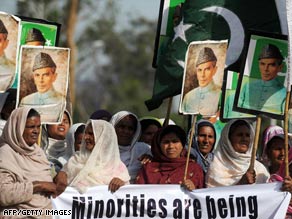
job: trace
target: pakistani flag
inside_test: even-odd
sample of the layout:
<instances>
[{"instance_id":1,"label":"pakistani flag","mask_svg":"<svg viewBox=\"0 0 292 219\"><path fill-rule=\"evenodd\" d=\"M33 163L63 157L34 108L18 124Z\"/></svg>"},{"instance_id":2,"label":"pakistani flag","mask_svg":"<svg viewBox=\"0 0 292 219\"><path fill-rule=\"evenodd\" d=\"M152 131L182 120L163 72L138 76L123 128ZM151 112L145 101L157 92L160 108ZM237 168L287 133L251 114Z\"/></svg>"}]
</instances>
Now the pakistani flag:
<instances>
[{"instance_id":1,"label":"pakistani flag","mask_svg":"<svg viewBox=\"0 0 292 219\"><path fill-rule=\"evenodd\" d=\"M153 91L153 97L145 102L148 109L151 110L158 108L164 99L170 97L180 94L181 90L183 75L185 54L190 42L194 41L211 40L220 40L229 39L229 43L226 62L228 69L239 72L241 56L244 45L249 29L268 32L281 33L286 32L283 27L287 28L287 23L280 23L280 19L283 15L283 21L287 21L286 15L280 14L277 12L286 12L285 4L285 0L277 0L277 6L274 0L186 0L182 7L183 18L179 25L174 28L175 33L172 40L167 46L164 55L160 57L156 72Z\"/></svg>"}]
</instances>

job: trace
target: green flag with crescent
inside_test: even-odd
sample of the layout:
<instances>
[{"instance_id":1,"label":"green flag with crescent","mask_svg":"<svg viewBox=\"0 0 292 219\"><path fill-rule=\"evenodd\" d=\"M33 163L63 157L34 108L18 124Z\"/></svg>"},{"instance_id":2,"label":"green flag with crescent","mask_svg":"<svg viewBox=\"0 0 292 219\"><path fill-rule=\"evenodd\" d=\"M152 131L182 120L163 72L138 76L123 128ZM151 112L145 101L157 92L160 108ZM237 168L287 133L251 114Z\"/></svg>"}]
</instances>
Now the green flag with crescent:
<instances>
[{"instance_id":1,"label":"green flag with crescent","mask_svg":"<svg viewBox=\"0 0 292 219\"><path fill-rule=\"evenodd\" d=\"M286 24L281 25L279 12L285 11L285 3L281 9L283 0L277 1L277 6L274 0L218 0L186 0L182 6L182 19L179 24L174 29L173 39L169 41L164 54L159 58L156 70L152 98L144 102L149 110L157 109L165 98L171 97L180 94L181 90L183 75L185 54L190 42L202 40L221 40L228 39L229 43L226 61L226 66L230 70L239 72L241 56L243 51L244 45L248 31L252 29L254 30L278 33L282 33L286 31L282 27Z\"/></svg>"}]
</instances>

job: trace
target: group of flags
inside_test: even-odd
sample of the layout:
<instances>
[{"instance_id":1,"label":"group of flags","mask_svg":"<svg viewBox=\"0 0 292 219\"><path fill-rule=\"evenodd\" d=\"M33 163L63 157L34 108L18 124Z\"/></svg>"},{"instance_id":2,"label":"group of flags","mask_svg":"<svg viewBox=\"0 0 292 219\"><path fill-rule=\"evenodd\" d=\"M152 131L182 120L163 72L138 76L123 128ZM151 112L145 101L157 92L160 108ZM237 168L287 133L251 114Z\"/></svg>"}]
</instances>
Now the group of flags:
<instances>
[{"instance_id":1,"label":"group of flags","mask_svg":"<svg viewBox=\"0 0 292 219\"><path fill-rule=\"evenodd\" d=\"M182 83L184 71L185 55L189 44L194 41L213 40L223 40L228 39L229 42L226 61L226 70L239 72L243 57L243 48L246 43L249 32L253 30L286 35L287 34L291 43L291 15L292 13L290 0L239 0L235 1L231 0L161 0L160 13L165 13L167 6L169 15L168 19L171 24L172 16L169 12L173 12L176 5L181 3L181 19L179 25L173 28L172 34L166 44L165 47L157 60L157 66L155 76L152 98L144 102L149 110L153 110L159 107L162 103L164 99L180 94L182 89ZM288 77L287 88L290 89L290 77ZM291 68L288 66L288 73L291 73ZM289 56L288 63L291 63L291 56ZM289 51L291 52L291 45L289 42ZM160 22L162 21L161 14L160 15ZM288 35L288 28L290 34Z\"/></svg>"}]
</instances>

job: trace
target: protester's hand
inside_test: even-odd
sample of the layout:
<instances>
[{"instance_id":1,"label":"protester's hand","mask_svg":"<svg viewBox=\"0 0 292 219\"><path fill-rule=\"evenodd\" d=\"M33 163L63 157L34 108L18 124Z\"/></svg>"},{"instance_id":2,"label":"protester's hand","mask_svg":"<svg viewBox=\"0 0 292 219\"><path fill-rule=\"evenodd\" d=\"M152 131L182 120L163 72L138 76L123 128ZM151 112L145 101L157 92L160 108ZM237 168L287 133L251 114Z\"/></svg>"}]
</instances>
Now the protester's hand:
<instances>
[{"instance_id":1,"label":"protester's hand","mask_svg":"<svg viewBox=\"0 0 292 219\"><path fill-rule=\"evenodd\" d=\"M190 191L197 189L196 188L194 184L190 179L185 179L187 180L183 180L183 183L182 181L181 186Z\"/></svg>"},{"instance_id":2,"label":"protester's hand","mask_svg":"<svg viewBox=\"0 0 292 219\"><path fill-rule=\"evenodd\" d=\"M115 177L110 181L109 185L108 190L112 192L113 193L118 190L121 186L126 185L124 184L126 183L119 178Z\"/></svg>"},{"instance_id":3,"label":"protester's hand","mask_svg":"<svg viewBox=\"0 0 292 219\"><path fill-rule=\"evenodd\" d=\"M152 161L153 157L151 155L147 154L144 154L142 155L137 159L142 162L140 163L143 164L143 165L147 163L150 163Z\"/></svg>"},{"instance_id":4,"label":"protester's hand","mask_svg":"<svg viewBox=\"0 0 292 219\"><path fill-rule=\"evenodd\" d=\"M256 181L256 174L255 170L247 170L247 171L242 177L238 184L240 185L249 184L254 184Z\"/></svg>"},{"instance_id":5,"label":"protester's hand","mask_svg":"<svg viewBox=\"0 0 292 219\"><path fill-rule=\"evenodd\" d=\"M64 171L60 171L56 176L54 179L54 181L56 185L56 194L53 196L54 198L58 196L65 191L65 190L67 186L67 175Z\"/></svg>"},{"instance_id":6,"label":"protester's hand","mask_svg":"<svg viewBox=\"0 0 292 219\"><path fill-rule=\"evenodd\" d=\"M55 195L56 193L56 184L54 182L38 181L34 181L33 184L33 192L34 194L37 193L43 194L47 196Z\"/></svg>"},{"instance_id":7,"label":"protester's hand","mask_svg":"<svg viewBox=\"0 0 292 219\"><path fill-rule=\"evenodd\" d=\"M287 191L291 193L292 193L292 178L290 176L286 176L288 177L285 177L283 182L282 185L282 191Z\"/></svg>"}]
</instances>

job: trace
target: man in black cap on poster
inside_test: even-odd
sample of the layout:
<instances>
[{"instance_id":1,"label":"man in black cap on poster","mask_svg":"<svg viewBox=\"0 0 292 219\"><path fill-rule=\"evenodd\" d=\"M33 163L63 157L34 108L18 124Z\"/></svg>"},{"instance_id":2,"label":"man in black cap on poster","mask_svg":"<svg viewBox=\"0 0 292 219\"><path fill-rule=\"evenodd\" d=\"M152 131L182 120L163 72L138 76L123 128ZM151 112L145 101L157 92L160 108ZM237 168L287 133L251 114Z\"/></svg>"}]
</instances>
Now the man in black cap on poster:
<instances>
[{"instance_id":1,"label":"man in black cap on poster","mask_svg":"<svg viewBox=\"0 0 292 219\"><path fill-rule=\"evenodd\" d=\"M33 77L37 90L37 92L31 94L26 96L21 99L20 106L48 106L44 108L43 107L44 113L40 112L42 117L42 114L46 114L47 120L51 120L51 118L55 117L54 113L55 113L64 106L66 100L65 96L55 90L53 84L56 80L57 76L56 69L56 65L55 63L49 54L43 52L39 52L35 57L33 67ZM51 107L52 110L49 111L44 109L49 109Z\"/></svg>"},{"instance_id":2,"label":"man in black cap on poster","mask_svg":"<svg viewBox=\"0 0 292 219\"><path fill-rule=\"evenodd\" d=\"M46 41L42 33L39 29L33 28L31 28L28 32L26 37L25 44L27 45L40 46L44 46Z\"/></svg>"},{"instance_id":3,"label":"man in black cap on poster","mask_svg":"<svg viewBox=\"0 0 292 219\"><path fill-rule=\"evenodd\" d=\"M262 78L245 84L241 90L239 95L238 106L244 108L277 114L283 114L285 105L286 93L286 89L281 81L277 77L278 73L282 71L283 65L283 57L278 47L272 44L268 44L263 47L258 59L260 72Z\"/></svg>"},{"instance_id":4,"label":"man in black cap on poster","mask_svg":"<svg viewBox=\"0 0 292 219\"><path fill-rule=\"evenodd\" d=\"M7 47L9 43L8 36L8 31L5 26L2 20L0 18L0 91L4 92L4 91L8 89L11 84L15 74L15 63L8 59L5 54L5 50Z\"/></svg>"},{"instance_id":5,"label":"man in black cap on poster","mask_svg":"<svg viewBox=\"0 0 292 219\"><path fill-rule=\"evenodd\" d=\"M218 104L220 96L221 90L220 86L216 85L212 77L216 74L217 68L217 59L212 49L208 47L204 47L204 48L200 50L195 66L196 70L196 76L198 80L199 87L193 89L186 94L183 99L181 107L181 111L185 113L192 113L197 114L199 113L204 116L211 116L215 115L218 110Z\"/></svg>"}]
</instances>

